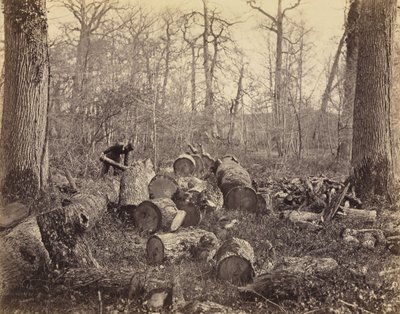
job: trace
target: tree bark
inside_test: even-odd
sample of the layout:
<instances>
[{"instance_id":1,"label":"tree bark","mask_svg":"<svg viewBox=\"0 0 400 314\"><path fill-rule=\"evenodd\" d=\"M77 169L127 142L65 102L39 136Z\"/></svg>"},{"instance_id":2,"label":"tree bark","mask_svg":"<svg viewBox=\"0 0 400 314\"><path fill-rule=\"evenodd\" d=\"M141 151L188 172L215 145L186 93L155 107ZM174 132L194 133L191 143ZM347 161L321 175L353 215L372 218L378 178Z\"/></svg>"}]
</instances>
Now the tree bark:
<instances>
[{"instance_id":1,"label":"tree bark","mask_svg":"<svg viewBox=\"0 0 400 314\"><path fill-rule=\"evenodd\" d=\"M151 181L155 176L154 167L150 159L145 160L137 161L126 170L122 174L120 186L120 192L119 205L123 206L128 205L137 205L146 200L149 199L149 185Z\"/></svg>"},{"instance_id":2,"label":"tree bark","mask_svg":"<svg viewBox=\"0 0 400 314\"><path fill-rule=\"evenodd\" d=\"M359 51L354 109L353 141L352 154L352 165L354 169L354 181L358 194L363 198L373 194L385 196L391 201L395 195L394 190L393 156L397 152L393 151L393 137L390 117L395 105L391 101L392 82L393 42L394 25L396 14L396 0L367 0L362 2L359 23Z\"/></svg>"},{"instance_id":3,"label":"tree bark","mask_svg":"<svg viewBox=\"0 0 400 314\"><path fill-rule=\"evenodd\" d=\"M3 203L35 197L39 191L47 186L48 172L47 116L48 104L49 60L47 38L47 24L46 5L44 0L22 1L5 0L4 4L5 24L5 72L4 95L0 149L0 181Z\"/></svg>"},{"instance_id":4,"label":"tree bark","mask_svg":"<svg viewBox=\"0 0 400 314\"><path fill-rule=\"evenodd\" d=\"M170 263L175 263L183 259L187 259L192 258L198 260L206 260L210 259L213 252L217 249L218 241L214 233L200 229L182 229L175 233L167 233L154 235L148 239L146 248L148 263L151 264L157 264L166 261Z\"/></svg>"},{"instance_id":5,"label":"tree bark","mask_svg":"<svg viewBox=\"0 0 400 314\"><path fill-rule=\"evenodd\" d=\"M351 3L347 18L346 29L347 36L346 39L346 65L344 83L344 100L341 120L339 128L339 158L345 160L351 160L352 133L353 123L353 112L354 102L357 71L358 49L359 44L358 33L358 21L360 13L360 7L361 5L360 0L355 0Z\"/></svg>"}]
</instances>

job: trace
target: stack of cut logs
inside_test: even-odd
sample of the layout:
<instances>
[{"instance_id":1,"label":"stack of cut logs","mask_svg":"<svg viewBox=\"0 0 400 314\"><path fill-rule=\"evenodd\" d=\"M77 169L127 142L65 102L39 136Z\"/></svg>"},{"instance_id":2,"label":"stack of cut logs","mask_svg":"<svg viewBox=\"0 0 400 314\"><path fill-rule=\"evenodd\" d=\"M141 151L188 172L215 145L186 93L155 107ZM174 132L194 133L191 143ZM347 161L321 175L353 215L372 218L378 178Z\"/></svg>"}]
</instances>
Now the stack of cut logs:
<instances>
[{"instance_id":1,"label":"stack of cut logs","mask_svg":"<svg viewBox=\"0 0 400 314\"><path fill-rule=\"evenodd\" d=\"M137 161L125 167L120 181L118 201L117 181L107 177L96 186L93 182L85 182L74 186L74 194L64 206L17 223L15 217L10 215L18 213L20 220L25 219L29 212L23 204L13 204L1 211L0 222L6 221L5 228L14 228L0 239L0 243L6 252L0 260L0 297L9 294L24 281L35 276L42 269L56 270L57 274L55 283L72 288L86 286L96 282L95 289L109 290L126 289L128 297L144 299L151 310L173 305L179 294L177 281L167 284L143 278L142 274L129 274L117 271L108 271L101 268L93 256L84 235L106 210L108 202L118 202L120 210L130 215L140 235L147 237L145 250L148 264L153 265L163 263L177 264L184 259L194 259L209 262L214 266L216 278L244 286L240 290L246 293L260 294L269 299L281 300L301 295L304 281L327 277L339 266L332 258L317 258L309 256L300 258L288 257L259 276L255 277L255 256L252 246L245 240L231 237L222 241L212 232L198 228L203 217L221 209L246 211L257 213L266 213L265 191L256 187L249 174L234 156L228 156L215 160L208 154L189 145L191 151L181 155L174 161L172 170L165 169L156 175L151 160ZM281 182L273 196L282 215L298 226L317 231L335 217L366 223L375 222L377 212L360 209L362 204L348 185L320 176ZM368 250L386 238L376 229L347 229L342 233L345 243L359 243ZM220 308L215 304L190 304L184 304L189 308ZM92 190L84 191L81 186L92 186ZM392 236L394 246L399 238Z\"/></svg>"}]
</instances>

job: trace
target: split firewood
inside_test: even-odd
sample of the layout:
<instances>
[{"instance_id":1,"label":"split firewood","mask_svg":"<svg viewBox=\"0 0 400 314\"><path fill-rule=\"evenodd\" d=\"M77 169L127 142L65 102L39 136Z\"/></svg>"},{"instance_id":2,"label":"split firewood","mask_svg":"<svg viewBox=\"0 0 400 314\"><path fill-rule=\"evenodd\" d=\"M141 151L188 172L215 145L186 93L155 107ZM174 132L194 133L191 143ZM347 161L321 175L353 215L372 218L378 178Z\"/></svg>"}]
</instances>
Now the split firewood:
<instances>
[{"instance_id":1,"label":"split firewood","mask_svg":"<svg viewBox=\"0 0 400 314\"><path fill-rule=\"evenodd\" d=\"M218 165L216 172L217 183L224 197L224 205L227 209L251 211L252 212L256 212L258 207L257 203L258 201L257 195L255 191L252 187L252 181L248 172L236 161L227 157L223 160L218 161Z\"/></svg>"},{"instance_id":2,"label":"split firewood","mask_svg":"<svg viewBox=\"0 0 400 314\"><path fill-rule=\"evenodd\" d=\"M149 264L158 264L167 261L173 264L180 260L185 259L208 260L213 256L218 246L218 240L214 234L214 233L200 229L187 228L178 230L178 232L172 233L157 234L152 236L148 239L146 247L147 259Z\"/></svg>"},{"instance_id":3,"label":"split firewood","mask_svg":"<svg viewBox=\"0 0 400 314\"><path fill-rule=\"evenodd\" d=\"M254 251L251 245L245 240L236 238L232 238L225 241L217 251L214 258L216 262L216 275L218 279L232 282L233 284L240 285L246 284L252 281L255 273L254 270L254 264L255 260Z\"/></svg>"},{"instance_id":4,"label":"split firewood","mask_svg":"<svg viewBox=\"0 0 400 314\"><path fill-rule=\"evenodd\" d=\"M163 198L171 198L178 189L178 184L175 179L170 176L166 175L162 175L158 174L151 180L148 186L149 195L150 199Z\"/></svg>"},{"instance_id":5,"label":"split firewood","mask_svg":"<svg viewBox=\"0 0 400 314\"><path fill-rule=\"evenodd\" d=\"M298 300L299 297L306 297L314 294L315 289L322 288L325 284L325 278L329 278L338 267L338 263L333 258L317 258L309 256L303 257L288 257L284 259L282 263L278 265L270 272L261 275L255 278L254 282L238 289L242 292L253 294L257 296L262 296L269 300L275 301L290 300Z\"/></svg>"},{"instance_id":6,"label":"split firewood","mask_svg":"<svg viewBox=\"0 0 400 314\"><path fill-rule=\"evenodd\" d=\"M15 226L29 215L29 209L25 204L18 202L14 202L0 208L0 228L10 228Z\"/></svg>"},{"instance_id":7,"label":"split firewood","mask_svg":"<svg viewBox=\"0 0 400 314\"><path fill-rule=\"evenodd\" d=\"M165 198L158 198L144 201L137 206L133 211L133 216L136 228L141 232L150 233L154 233L160 230L167 231L175 231L181 226L186 215L181 211L177 210L175 203L171 199Z\"/></svg>"},{"instance_id":8,"label":"split firewood","mask_svg":"<svg viewBox=\"0 0 400 314\"><path fill-rule=\"evenodd\" d=\"M181 176L183 177L187 176L191 176L195 173L196 169L196 163L194 158L189 154L181 154L174 162L173 166L174 170L174 172L177 176Z\"/></svg>"},{"instance_id":9,"label":"split firewood","mask_svg":"<svg viewBox=\"0 0 400 314\"><path fill-rule=\"evenodd\" d=\"M321 217L323 218L323 221L327 222L331 220L335 215L341 204L349 188L349 185L351 184L348 183L341 193L333 200L330 203L328 200L328 207L326 207L322 213Z\"/></svg>"},{"instance_id":10,"label":"split firewood","mask_svg":"<svg viewBox=\"0 0 400 314\"><path fill-rule=\"evenodd\" d=\"M123 172L121 179L120 187L119 206L133 205L137 205L145 200L149 199L149 185L152 179L155 175L153 163L150 159L135 161L127 170Z\"/></svg>"}]
</instances>

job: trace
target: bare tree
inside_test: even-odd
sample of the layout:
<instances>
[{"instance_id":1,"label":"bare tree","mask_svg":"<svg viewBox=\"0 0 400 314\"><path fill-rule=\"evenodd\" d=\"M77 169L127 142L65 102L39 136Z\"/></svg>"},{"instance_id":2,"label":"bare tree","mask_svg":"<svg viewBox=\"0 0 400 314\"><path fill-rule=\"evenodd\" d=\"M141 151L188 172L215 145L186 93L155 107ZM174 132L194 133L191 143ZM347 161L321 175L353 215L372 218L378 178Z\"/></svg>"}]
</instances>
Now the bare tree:
<instances>
[{"instance_id":1,"label":"bare tree","mask_svg":"<svg viewBox=\"0 0 400 314\"><path fill-rule=\"evenodd\" d=\"M282 4L283 0L277 0L278 2L277 10L276 14L272 14L266 11L256 4L256 1L252 0L246 2L253 8L266 17L269 22L268 26L267 24L262 27L276 34L276 57L275 61L274 94L274 104L273 108L274 124L275 127L282 127L284 117L283 117L282 92L282 82L283 48L283 43L285 38L284 33L284 19L287 12L299 6L301 1L302 0L297 0L294 4L285 8L282 8Z\"/></svg>"},{"instance_id":2,"label":"bare tree","mask_svg":"<svg viewBox=\"0 0 400 314\"><path fill-rule=\"evenodd\" d=\"M96 32L104 21L107 13L115 7L116 3L115 1L97 0L92 0L88 2L85 0L64 0L63 3L66 8L72 13L79 23L79 27L73 29L79 31L79 38L77 46L75 69L72 92L72 102L77 112L82 111L80 107L85 101L86 86L88 78L88 65L92 35Z\"/></svg>"}]
</instances>

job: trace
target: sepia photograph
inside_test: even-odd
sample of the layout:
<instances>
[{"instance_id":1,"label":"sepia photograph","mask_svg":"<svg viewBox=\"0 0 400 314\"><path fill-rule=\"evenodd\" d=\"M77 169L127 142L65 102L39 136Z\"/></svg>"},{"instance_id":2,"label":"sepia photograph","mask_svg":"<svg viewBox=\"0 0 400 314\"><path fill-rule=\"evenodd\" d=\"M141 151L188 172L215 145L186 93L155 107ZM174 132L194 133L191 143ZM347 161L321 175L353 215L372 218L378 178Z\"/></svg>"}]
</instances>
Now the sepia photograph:
<instances>
[{"instance_id":1,"label":"sepia photograph","mask_svg":"<svg viewBox=\"0 0 400 314\"><path fill-rule=\"evenodd\" d=\"M139 313L170 314L400 314L400 3L396 0L0 0L0 314L98 314Z\"/></svg>"}]
</instances>

